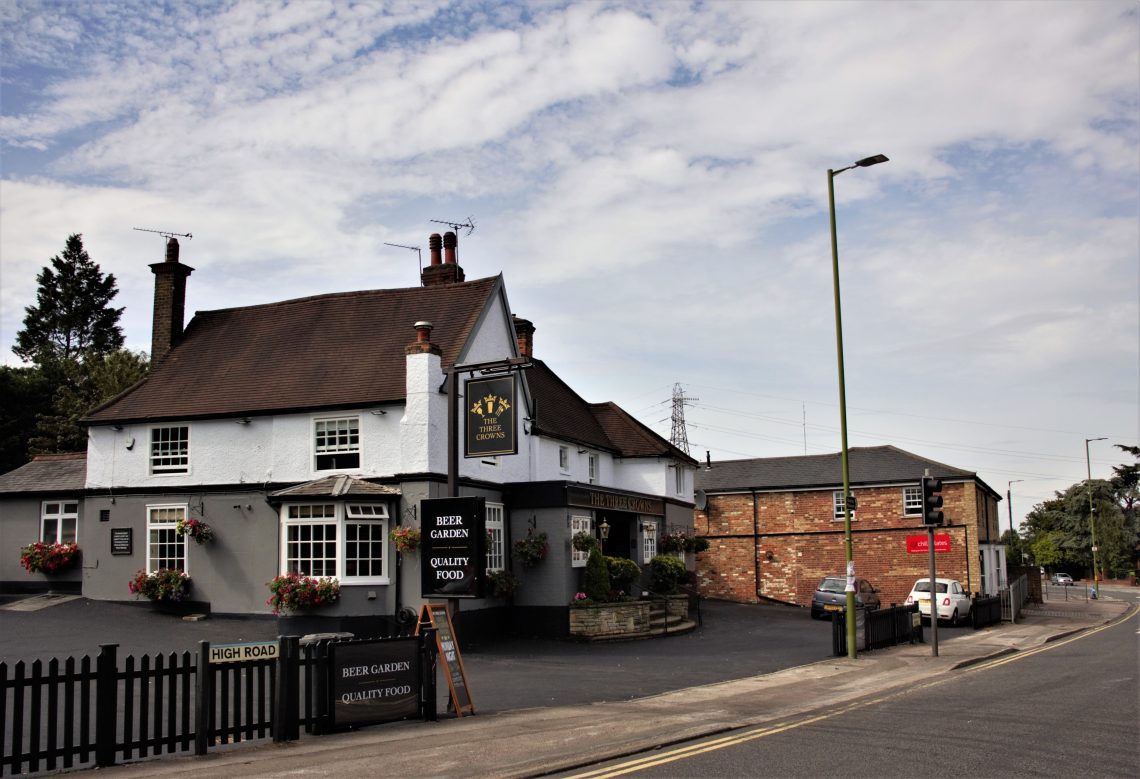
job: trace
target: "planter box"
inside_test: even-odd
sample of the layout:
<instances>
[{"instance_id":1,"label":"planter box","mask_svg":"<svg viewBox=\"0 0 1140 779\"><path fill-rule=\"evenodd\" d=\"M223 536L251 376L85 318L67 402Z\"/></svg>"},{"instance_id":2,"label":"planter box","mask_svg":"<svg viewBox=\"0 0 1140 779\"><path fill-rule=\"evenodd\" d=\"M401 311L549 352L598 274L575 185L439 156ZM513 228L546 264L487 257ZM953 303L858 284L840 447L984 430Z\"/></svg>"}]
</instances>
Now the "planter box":
<instances>
[{"instance_id":1,"label":"planter box","mask_svg":"<svg viewBox=\"0 0 1140 779\"><path fill-rule=\"evenodd\" d=\"M569 632L572 637L589 639L631 637L647 634L650 628L650 604L645 601L595 604L569 608Z\"/></svg>"}]
</instances>

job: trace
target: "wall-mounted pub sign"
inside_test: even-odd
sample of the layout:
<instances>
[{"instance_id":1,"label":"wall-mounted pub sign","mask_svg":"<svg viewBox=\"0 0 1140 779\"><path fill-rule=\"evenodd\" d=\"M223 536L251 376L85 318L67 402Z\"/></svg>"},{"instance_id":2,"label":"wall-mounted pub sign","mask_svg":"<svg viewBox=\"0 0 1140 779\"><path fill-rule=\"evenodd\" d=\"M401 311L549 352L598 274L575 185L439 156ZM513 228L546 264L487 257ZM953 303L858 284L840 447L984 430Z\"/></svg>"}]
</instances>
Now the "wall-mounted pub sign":
<instances>
[{"instance_id":1,"label":"wall-mounted pub sign","mask_svg":"<svg viewBox=\"0 0 1140 779\"><path fill-rule=\"evenodd\" d=\"M472 598L481 596L485 565L485 499L481 497L427 499L421 502L421 583L423 598Z\"/></svg>"},{"instance_id":2,"label":"wall-mounted pub sign","mask_svg":"<svg viewBox=\"0 0 1140 779\"><path fill-rule=\"evenodd\" d=\"M466 430L464 452L467 458L518 454L518 444L516 420L517 378L515 374L487 378L471 379L466 382Z\"/></svg>"}]
</instances>

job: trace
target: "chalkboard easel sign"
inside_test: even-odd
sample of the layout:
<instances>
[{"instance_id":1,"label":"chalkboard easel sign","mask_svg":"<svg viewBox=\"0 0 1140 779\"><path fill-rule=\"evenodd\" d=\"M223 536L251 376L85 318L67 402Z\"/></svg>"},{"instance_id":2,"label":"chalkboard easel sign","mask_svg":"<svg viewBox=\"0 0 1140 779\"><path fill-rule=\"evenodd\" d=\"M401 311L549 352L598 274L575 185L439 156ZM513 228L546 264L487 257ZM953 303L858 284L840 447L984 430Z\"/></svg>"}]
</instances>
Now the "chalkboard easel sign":
<instances>
[{"instance_id":1,"label":"chalkboard easel sign","mask_svg":"<svg viewBox=\"0 0 1140 779\"><path fill-rule=\"evenodd\" d=\"M425 604L421 608L416 634L423 628L432 627L436 629L436 640L440 660L442 661L450 692L451 703L458 716L462 717L465 713L476 714L467 683L466 675L454 630L446 604Z\"/></svg>"}]
</instances>

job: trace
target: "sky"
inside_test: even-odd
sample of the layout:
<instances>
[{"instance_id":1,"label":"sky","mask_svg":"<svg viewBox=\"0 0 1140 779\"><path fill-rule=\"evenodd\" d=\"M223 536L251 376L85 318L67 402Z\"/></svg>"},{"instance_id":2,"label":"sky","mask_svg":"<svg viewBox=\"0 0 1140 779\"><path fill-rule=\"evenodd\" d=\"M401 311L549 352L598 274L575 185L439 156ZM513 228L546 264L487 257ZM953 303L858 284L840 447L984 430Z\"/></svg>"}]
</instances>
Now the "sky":
<instances>
[{"instance_id":1,"label":"sky","mask_svg":"<svg viewBox=\"0 0 1140 779\"><path fill-rule=\"evenodd\" d=\"M1094 479L1131 460L1112 445L1140 445L1140 7L1134 2L387 2L230 0L219 2L0 2L0 361L20 364L10 349L36 292L35 275L79 232L91 257L117 279L127 348L149 350L154 263L165 258L161 231L183 234L181 260L196 269L188 281L187 312L264 303L321 293L419 285L420 258L431 234L459 222L459 261L469 279L503 274L514 313L535 322L535 353L589 402L614 401L669 439L675 386L680 384L689 450L701 461L829 453L840 450L836 323L828 206L828 172L881 152L890 162L846 171L834 178L849 446L891 445L977 474L995 492L1012 495L1012 520L1086 476L1086 440Z\"/></svg>"}]
</instances>

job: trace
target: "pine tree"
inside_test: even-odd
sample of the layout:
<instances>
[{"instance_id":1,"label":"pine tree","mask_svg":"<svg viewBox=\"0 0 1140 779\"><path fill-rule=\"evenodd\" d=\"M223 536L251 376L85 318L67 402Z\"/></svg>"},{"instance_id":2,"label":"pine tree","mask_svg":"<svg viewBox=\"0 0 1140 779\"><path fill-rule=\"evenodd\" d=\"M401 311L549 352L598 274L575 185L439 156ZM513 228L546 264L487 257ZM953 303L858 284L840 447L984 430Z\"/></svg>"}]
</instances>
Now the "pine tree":
<instances>
[{"instance_id":1,"label":"pine tree","mask_svg":"<svg viewBox=\"0 0 1140 779\"><path fill-rule=\"evenodd\" d=\"M24 329L18 333L13 351L23 360L34 363L46 370L67 360L83 360L89 355L102 355L119 349L125 340L118 322L123 309L110 307L110 303L118 292L115 277L110 274L105 275L84 249L81 234L72 234L67 240L64 252L52 258L50 267L45 266L37 277L38 288L36 305L25 308Z\"/></svg>"}]
</instances>

